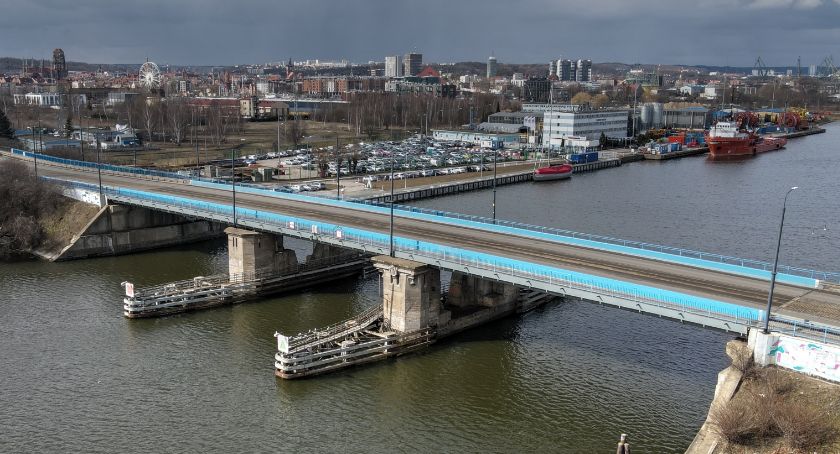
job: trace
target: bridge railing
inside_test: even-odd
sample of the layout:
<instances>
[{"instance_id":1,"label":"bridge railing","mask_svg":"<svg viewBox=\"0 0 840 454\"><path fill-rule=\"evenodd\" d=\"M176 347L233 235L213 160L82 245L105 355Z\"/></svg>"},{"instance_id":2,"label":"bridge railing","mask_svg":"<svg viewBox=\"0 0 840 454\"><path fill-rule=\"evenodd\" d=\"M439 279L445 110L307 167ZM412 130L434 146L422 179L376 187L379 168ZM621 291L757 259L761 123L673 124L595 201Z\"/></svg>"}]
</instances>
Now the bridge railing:
<instances>
[{"instance_id":1,"label":"bridge railing","mask_svg":"<svg viewBox=\"0 0 840 454\"><path fill-rule=\"evenodd\" d=\"M416 213L478 223L488 226L497 226L508 227L526 231L595 242L673 255L684 258L692 258L700 260L717 262L722 264L738 266L771 272L773 264L768 262L668 246L599 235L516 222L438 210L415 207L395 204L394 209L401 212ZM778 269L779 273L836 283L840 283L840 273L819 271L810 269L785 265L779 265ZM387 208L390 204L364 200L352 200L353 202L372 206Z\"/></svg>"},{"instance_id":2,"label":"bridge railing","mask_svg":"<svg viewBox=\"0 0 840 454\"><path fill-rule=\"evenodd\" d=\"M709 263L719 263L729 271L738 271L731 268L737 266L769 273L773 265L768 262L655 244L548 227L439 210L428 209L394 204L394 210L403 213L411 213L479 224L486 228L502 228L517 229L519 234L528 232L544 235L552 235L556 237L591 242L590 246L597 247L604 245L618 246L629 249L621 252L633 253L632 249L662 254L690 261L695 259ZM95 163L54 157L16 149L12 149L12 154L27 157L37 156L38 159L64 165L95 169L100 166L103 171L122 172L144 177L177 179L182 181L204 183L212 185L229 184L223 180L181 175L177 173ZM299 200L305 200L325 204L350 204L365 205L382 209L390 208L390 204L360 199L333 200L321 197L314 197L301 194L289 194L275 191L261 186L237 182L237 186L248 191L259 191L271 196ZM840 284L840 273L827 272L779 264L778 270L780 274Z\"/></svg>"},{"instance_id":3,"label":"bridge railing","mask_svg":"<svg viewBox=\"0 0 840 454\"><path fill-rule=\"evenodd\" d=\"M548 289L573 289L612 297L627 301L671 309L746 326L754 325L763 319L763 312L752 308L725 303L705 298L554 268L401 237L395 237L395 250L403 256L416 260L445 267L449 264L456 264L470 272L481 270L486 275L494 275L501 279L505 275L519 278L533 287ZM369 253L388 253L389 235L250 209L237 208L236 215L240 223L255 228L294 234L315 239L325 239ZM224 221L232 220L232 207L225 205L133 190L105 188L108 197L127 203L158 207L169 211L200 215ZM81 184L90 189L95 185Z\"/></svg>"},{"instance_id":4,"label":"bridge railing","mask_svg":"<svg viewBox=\"0 0 840 454\"><path fill-rule=\"evenodd\" d=\"M686 294L573 272L535 264L395 236L394 241L395 251L408 258L442 266L446 264L457 264L468 272L483 271L485 275L494 275L501 280L504 275L521 278L534 288L553 289L575 289L641 304L670 309L681 313L694 314L743 326L759 326L764 319L764 311ZM388 235L250 209L237 208L237 218L253 227L286 233L296 231L299 236L316 239L338 239L343 246L361 250L365 253L387 253L390 244ZM181 212L187 210L221 220L232 219L232 210L230 206L132 190L105 188L107 195L124 202L149 206L150 202L170 211ZM840 329L812 322L790 319L776 315L771 318L775 330L798 336L826 342L840 343ZM84 183L72 183L90 190L96 186Z\"/></svg>"}]
</instances>

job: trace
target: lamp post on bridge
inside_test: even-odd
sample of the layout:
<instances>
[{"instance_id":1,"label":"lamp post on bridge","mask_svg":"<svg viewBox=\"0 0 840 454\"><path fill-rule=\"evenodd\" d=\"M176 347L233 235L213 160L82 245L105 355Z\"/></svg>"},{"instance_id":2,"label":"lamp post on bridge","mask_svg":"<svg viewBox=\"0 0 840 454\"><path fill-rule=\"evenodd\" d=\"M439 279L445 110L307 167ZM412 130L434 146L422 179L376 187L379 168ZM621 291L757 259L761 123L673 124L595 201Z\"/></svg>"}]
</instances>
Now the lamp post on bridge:
<instances>
[{"instance_id":1,"label":"lamp post on bridge","mask_svg":"<svg viewBox=\"0 0 840 454\"><path fill-rule=\"evenodd\" d=\"M100 207L103 207L105 204L102 182L101 171L101 152L100 141L98 135L96 137L97 165L99 188L99 193Z\"/></svg>"},{"instance_id":2,"label":"lamp post on bridge","mask_svg":"<svg viewBox=\"0 0 840 454\"><path fill-rule=\"evenodd\" d=\"M236 207L235 177L235 150L231 150L231 167L232 197L232 204L233 222L234 228L237 224Z\"/></svg>"},{"instance_id":3,"label":"lamp post on bridge","mask_svg":"<svg viewBox=\"0 0 840 454\"><path fill-rule=\"evenodd\" d=\"M390 205L389 238L389 254L391 257L395 257L394 242L394 152L392 149L391 154L390 177L390 197L389 199Z\"/></svg>"},{"instance_id":4,"label":"lamp post on bridge","mask_svg":"<svg viewBox=\"0 0 840 454\"><path fill-rule=\"evenodd\" d=\"M774 290L777 272L778 261L782 237L787 199L790 193L799 188L795 186L788 190L784 198L783 206L775 255L771 277L765 320L763 331L764 334L769 334L769 324Z\"/></svg>"}]
</instances>

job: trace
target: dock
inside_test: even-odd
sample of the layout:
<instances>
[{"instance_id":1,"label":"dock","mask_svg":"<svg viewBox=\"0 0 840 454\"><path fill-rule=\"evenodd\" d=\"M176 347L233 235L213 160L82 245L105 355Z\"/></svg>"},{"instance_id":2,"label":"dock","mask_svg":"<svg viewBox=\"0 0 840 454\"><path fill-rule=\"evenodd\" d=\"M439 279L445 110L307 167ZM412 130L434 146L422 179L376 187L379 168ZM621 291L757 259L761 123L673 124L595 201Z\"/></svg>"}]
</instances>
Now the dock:
<instances>
[{"instance_id":1,"label":"dock","mask_svg":"<svg viewBox=\"0 0 840 454\"><path fill-rule=\"evenodd\" d=\"M538 291L520 289L518 299L514 304L471 311L466 315L452 319L440 326L430 326L407 332L392 329L386 321L383 305L376 305L354 317L323 328L292 336L275 333L278 344L278 351L275 356L275 376L285 379L296 379L315 376L423 350L439 340L460 332L506 316L526 312L555 299L553 295ZM440 300L445 301L447 295L443 293Z\"/></svg>"},{"instance_id":2,"label":"dock","mask_svg":"<svg viewBox=\"0 0 840 454\"><path fill-rule=\"evenodd\" d=\"M136 289L131 284L123 301L123 313L126 318L145 318L162 316L241 303L270 295L293 291L327 282L354 276L361 274L369 263L368 256L361 254L354 254L323 261L314 261L298 265L296 269L281 273L270 272L262 273L221 274L210 276L200 276L185 280L154 286Z\"/></svg>"},{"instance_id":3,"label":"dock","mask_svg":"<svg viewBox=\"0 0 840 454\"><path fill-rule=\"evenodd\" d=\"M494 183L492 176L470 180L412 188L395 191L394 196L394 202L402 202L465 192L481 189L492 188ZM620 166L624 160L618 158L612 158L588 163L576 164L572 165L574 173L581 173ZM495 180L496 187L533 180L533 169L499 176ZM368 197L361 197L361 199L376 202L388 202L391 196L387 194Z\"/></svg>"},{"instance_id":4,"label":"dock","mask_svg":"<svg viewBox=\"0 0 840 454\"><path fill-rule=\"evenodd\" d=\"M680 158L688 156L700 155L703 154L708 153L709 149L706 145L703 147L688 148L681 150L662 154L644 153L643 155L645 160L666 160Z\"/></svg>"}]
</instances>

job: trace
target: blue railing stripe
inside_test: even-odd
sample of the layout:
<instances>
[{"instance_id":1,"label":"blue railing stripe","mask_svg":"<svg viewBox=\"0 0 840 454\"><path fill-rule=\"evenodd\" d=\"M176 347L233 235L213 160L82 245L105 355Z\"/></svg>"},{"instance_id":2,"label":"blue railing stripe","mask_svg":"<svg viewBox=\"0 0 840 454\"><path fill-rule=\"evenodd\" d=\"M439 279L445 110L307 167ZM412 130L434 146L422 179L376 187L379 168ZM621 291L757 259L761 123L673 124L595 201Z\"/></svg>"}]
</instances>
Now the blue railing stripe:
<instances>
[{"instance_id":1,"label":"blue railing stripe","mask_svg":"<svg viewBox=\"0 0 840 454\"><path fill-rule=\"evenodd\" d=\"M402 217L420 219L512 234L631 255L769 280L771 264L759 261L628 240L501 220L494 220L477 216L398 205L394 205L395 209ZM307 202L353 209L364 209L372 212L387 213L390 208L388 204L361 200L338 200L301 194L279 192L246 183L237 183L237 191ZM840 273L830 273L781 265L777 277L779 282L812 288L818 287L818 280L840 283ZM127 173L135 175L175 179L187 181L194 186L228 190L231 185L220 180L186 176L175 173L101 164L102 170ZM98 164L37 154L38 159L56 163L96 169ZM13 154L30 157L36 153L16 149L12 149Z\"/></svg>"},{"instance_id":2,"label":"blue railing stripe","mask_svg":"<svg viewBox=\"0 0 840 454\"><path fill-rule=\"evenodd\" d=\"M526 275L531 275L558 282L569 282L581 286L618 293L679 306L692 312L701 313L711 316L723 316L747 322L754 322L763 319L763 311L749 307L647 286L522 261L403 237L395 237L395 246L397 250L423 257L431 257L474 266L481 266L485 269L511 270ZM237 207L236 211L237 217L284 228L294 225L294 229L304 232L311 232L314 225L318 234L336 237L338 231L346 240L388 248L389 235L359 229L245 208ZM232 217L232 206L208 202L204 202L182 197L158 194L138 190L110 188L105 189L111 195L181 207ZM91 190L99 190L97 185L74 182L77 186Z\"/></svg>"}]
</instances>

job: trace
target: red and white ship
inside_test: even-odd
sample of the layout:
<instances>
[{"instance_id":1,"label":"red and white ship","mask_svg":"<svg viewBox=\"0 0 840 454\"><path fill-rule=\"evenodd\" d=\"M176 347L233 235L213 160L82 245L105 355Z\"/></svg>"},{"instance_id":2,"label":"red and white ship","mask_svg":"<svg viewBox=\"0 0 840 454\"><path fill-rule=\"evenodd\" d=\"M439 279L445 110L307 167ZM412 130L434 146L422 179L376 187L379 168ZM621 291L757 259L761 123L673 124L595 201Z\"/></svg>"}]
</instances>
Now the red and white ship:
<instances>
[{"instance_id":1,"label":"red and white ship","mask_svg":"<svg viewBox=\"0 0 840 454\"><path fill-rule=\"evenodd\" d=\"M740 128L736 122L717 122L706 135L706 141L712 158L750 156L764 152L783 148L788 140L784 138L762 137L753 132Z\"/></svg>"},{"instance_id":2,"label":"red and white ship","mask_svg":"<svg viewBox=\"0 0 840 454\"><path fill-rule=\"evenodd\" d=\"M568 164L558 164L556 165L551 165L539 168L534 171L533 180L536 181L544 181L565 179L571 177L574 168Z\"/></svg>"}]
</instances>

